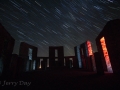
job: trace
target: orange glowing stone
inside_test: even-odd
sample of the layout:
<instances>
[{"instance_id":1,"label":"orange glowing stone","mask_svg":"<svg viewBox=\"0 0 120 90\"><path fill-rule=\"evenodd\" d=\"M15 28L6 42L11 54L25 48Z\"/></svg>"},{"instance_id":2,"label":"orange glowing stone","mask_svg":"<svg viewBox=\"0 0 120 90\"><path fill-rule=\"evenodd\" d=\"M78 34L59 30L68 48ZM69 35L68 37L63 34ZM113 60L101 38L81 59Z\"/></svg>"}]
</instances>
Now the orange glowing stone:
<instances>
[{"instance_id":1,"label":"orange glowing stone","mask_svg":"<svg viewBox=\"0 0 120 90\"><path fill-rule=\"evenodd\" d=\"M103 51L103 52L105 59L105 60L107 67L108 72L113 72L110 60L107 49L105 41L105 38L103 36L100 40Z\"/></svg>"},{"instance_id":2,"label":"orange glowing stone","mask_svg":"<svg viewBox=\"0 0 120 90\"><path fill-rule=\"evenodd\" d=\"M94 58L92 49L91 42L89 41L87 41L87 43L88 55L89 57L92 56L92 58L93 70L96 71L96 67Z\"/></svg>"},{"instance_id":3,"label":"orange glowing stone","mask_svg":"<svg viewBox=\"0 0 120 90\"><path fill-rule=\"evenodd\" d=\"M89 56L94 54L92 52L91 42L89 41L87 41L88 53Z\"/></svg>"}]
</instances>

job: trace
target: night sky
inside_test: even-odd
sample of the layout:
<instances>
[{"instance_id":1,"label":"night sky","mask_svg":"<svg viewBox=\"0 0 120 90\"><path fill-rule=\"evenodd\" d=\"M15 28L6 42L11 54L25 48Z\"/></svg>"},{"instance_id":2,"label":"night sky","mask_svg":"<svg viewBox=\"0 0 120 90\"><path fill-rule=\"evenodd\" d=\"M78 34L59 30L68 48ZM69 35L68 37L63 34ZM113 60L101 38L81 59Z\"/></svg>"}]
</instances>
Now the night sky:
<instances>
[{"instance_id":1,"label":"night sky","mask_svg":"<svg viewBox=\"0 0 120 90\"><path fill-rule=\"evenodd\" d=\"M114 19L120 18L120 0L0 0L0 22L16 41L15 42L14 53L18 54L20 43L21 42L25 42L34 46L38 47L38 56L49 56L48 54L49 50L49 46L64 46L64 55L67 56L75 55L74 52L74 47L78 45L79 45L89 39L92 43L94 53L96 50L97 52L96 46L95 39L100 32L108 21Z\"/></svg>"}]
</instances>

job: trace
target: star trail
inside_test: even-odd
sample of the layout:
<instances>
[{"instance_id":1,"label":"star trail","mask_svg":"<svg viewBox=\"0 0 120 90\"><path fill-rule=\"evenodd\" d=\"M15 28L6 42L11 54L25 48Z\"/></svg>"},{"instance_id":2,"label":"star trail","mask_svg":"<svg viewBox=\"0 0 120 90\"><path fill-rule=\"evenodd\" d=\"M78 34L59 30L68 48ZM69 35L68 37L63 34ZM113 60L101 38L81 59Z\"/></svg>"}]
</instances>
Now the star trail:
<instances>
[{"instance_id":1,"label":"star trail","mask_svg":"<svg viewBox=\"0 0 120 90\"><path fill-rule=\"evenodd\" d=\"M0 0L0 23L3 23L2 24L15 40L15 42L14 53L18 54L20 42L25 42L34 46L38 47L38 56L48 56L48 51L49 46L64 46L64 54L65 56L69 56L74 55L74 47L86 41L86 40L90 40L92 43L93 51L97 51L96 46L95 39L100 32L108 21L114 19L120 18L120 1L118 0Z\"/></svg>"}]
</instances>

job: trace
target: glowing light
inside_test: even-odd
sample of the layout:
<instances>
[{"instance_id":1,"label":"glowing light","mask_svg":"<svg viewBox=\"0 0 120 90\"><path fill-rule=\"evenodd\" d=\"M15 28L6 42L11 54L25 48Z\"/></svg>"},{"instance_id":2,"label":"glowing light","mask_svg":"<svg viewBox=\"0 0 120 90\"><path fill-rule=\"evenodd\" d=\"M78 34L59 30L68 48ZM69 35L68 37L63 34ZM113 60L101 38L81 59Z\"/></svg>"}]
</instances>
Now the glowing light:
<instances>
[{"instance_id":1,"label":"glowing light","mask_svg":"<svg viewBox=\"0 0 120 90\"><path fill-rule=\"evenodd\" d=\"M105 41L105 38L103 36L100 40L102 46L103 52L105 59L107 67L108 72L113 72L110 60L107 49Z\"/></svg>"},{"instance_id":2,"label":"glowing light","mask_svg":"<svg viewBox=\"0 0 120 90\"><path fill-rule=\"evenodd\" d=\"M94 54L92 52L91 42L89 41L87 41L88 53L89 56Z\"/></svg>"}]
</instances>

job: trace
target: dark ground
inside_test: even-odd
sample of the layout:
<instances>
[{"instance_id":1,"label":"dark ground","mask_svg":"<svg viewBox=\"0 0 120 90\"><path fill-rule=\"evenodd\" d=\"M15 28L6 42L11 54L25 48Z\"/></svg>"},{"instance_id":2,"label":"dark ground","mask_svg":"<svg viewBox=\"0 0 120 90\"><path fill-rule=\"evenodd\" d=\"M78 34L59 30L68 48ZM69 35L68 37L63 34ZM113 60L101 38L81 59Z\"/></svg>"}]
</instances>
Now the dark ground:
<instances>
[{"instance_id":1,"label":"dark ground","mask_svg":"<svg viewBox=\"0 0 120 90\"><path fill-rule=\"evenodd\" d=\"M37 71L27 72L23 74L18 78L17 79L13 79L1 78L0 90L1 90L2 87L2 90L15 90L13 89L20 90L120 90L120 75L116 75L108 73L104 74L106 75L99 76L95 74L97 73L89 72L85 72L78 70L47 70L45 71ZM5 80L7 82L18 82L17 86L14 86L14 84L10 83L10 85L4 85ZM24 83L26 82L30 82L32 83L28 86ZM21 84L20 86L20 82L22 82Z\"/></svg>"}]
</instances>

